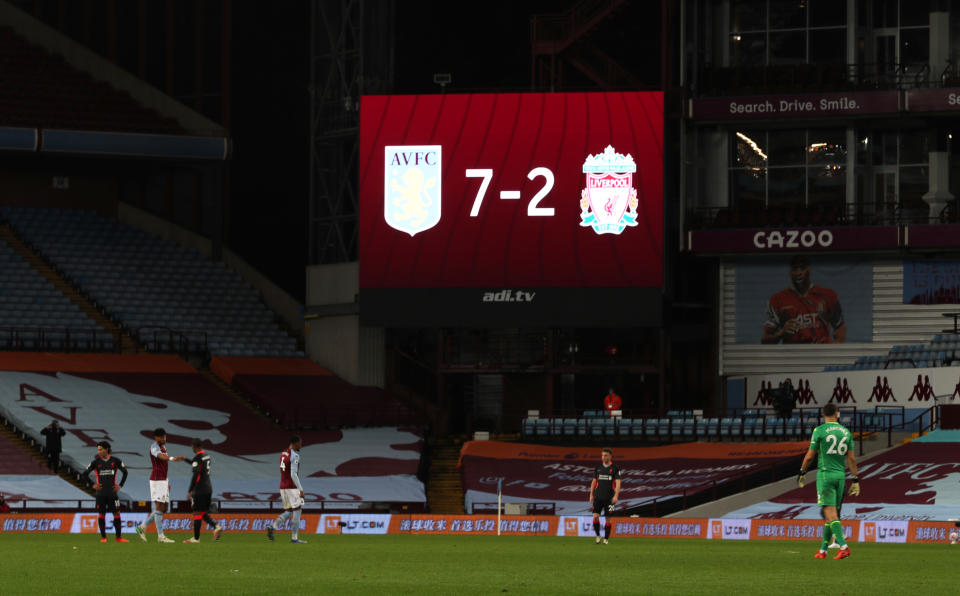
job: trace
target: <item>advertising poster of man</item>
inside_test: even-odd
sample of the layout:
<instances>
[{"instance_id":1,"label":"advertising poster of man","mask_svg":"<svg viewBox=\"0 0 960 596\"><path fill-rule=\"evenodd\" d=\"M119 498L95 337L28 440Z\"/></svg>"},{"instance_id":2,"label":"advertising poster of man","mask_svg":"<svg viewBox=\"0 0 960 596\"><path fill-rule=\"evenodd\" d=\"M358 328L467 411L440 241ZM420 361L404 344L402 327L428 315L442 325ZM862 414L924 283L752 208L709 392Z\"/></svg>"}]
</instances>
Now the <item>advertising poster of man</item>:
<instances>
[{"instance_id":1,"label":"advertising poster of man","mask_svg":"<svg viewBox=\"0 0 960 596\"><path fill-rule=\"evenodd\" d=\"M821 259L814 263L806 255L797 255L786 261L741 262L736 265L736 343L741 344L830 344L850 342L869 342L872 334L872 268L870 263Z\"/></svg>"}]
</instances>

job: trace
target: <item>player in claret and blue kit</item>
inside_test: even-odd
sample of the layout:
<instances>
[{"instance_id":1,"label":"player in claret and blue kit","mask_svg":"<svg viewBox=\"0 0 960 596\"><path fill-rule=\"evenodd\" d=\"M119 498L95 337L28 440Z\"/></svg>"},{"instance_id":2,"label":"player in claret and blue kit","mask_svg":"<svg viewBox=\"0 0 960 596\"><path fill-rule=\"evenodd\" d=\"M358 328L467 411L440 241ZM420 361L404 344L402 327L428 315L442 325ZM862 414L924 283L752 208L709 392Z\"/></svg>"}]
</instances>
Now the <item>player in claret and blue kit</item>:
<instances>
[{"instance_id":1,"label":"player in claret and blue kit","mask_svg":"<svg viewBox=\"0 0 960 596\"><path fill-rule=\"evenodd\" d=\"M608 516L613 510L618 500L621 487L621 477L620 468L612 462L612 450L608 448L603 448L601 454L602 463L594 469L594 477L589 490L590 495L589 500L592 505L593 517L593 526L596 536L596 543L601 544L599 517L603 515L605 519L603 544L608 544L611 532L611 523Z\"/></svg>"},{"instance_id":2,"label":"player in claret and blue kit","mask_svg":"<svg viewBox=\"0 0 960 596\"><path fill-rule=\"evenodd\" d=\"M143 523L135 527L137 533L141 540L146 541L146 530L151 522L155 522L158 542L163 543L172 543L176 541L165 537L163 530L163 514L167 512L170 500L170 491L168 477L168 464L172 461L185 461L185 456L169 456L166 447L166 432L162 427L154 430L154 442L150 447L151 472L149 483L151 498L154 504L153 510Z\"/></svg>"},{"instance_id":3,"label":"player in claret and blue kit","mask_svg":"<svg viewBox=\"0 0 960 596\"><path fill-rule=\"evenodd\" d=\"M291 542L297 544L305 544L306 542L298 538L298 534L302 509L305 494L299 477L300 459L299 452L302 448L302 441L301 437L294 435L290 440L288 448L282 452L280 464L281 476L280 489L282 504L284 511L267 530L268 539L273 541L275 530L281 527L288 518L292 518L292 527Z\"/></svg>"},{"instance_id":4,"label":"player in claret and blue kit","mask_svg":"<svg viewBox=\"0 0 960 596\"><path fill-rule=\"evenodd\" d=\"M107 542L106 532L105 515L108 509L112 513L117 542L129 542L121 536L121 517L119 511L119 501L117 494L126 481L128 472L121 460L111 455L112 448L109 442L102 441L97 444L97 455L81 476L88 477L91 471L95 473L96 504L98 513L98 522L102 544ZM117 474L121 474L121 479L117 480Z\"/></svg>"}]
</instances>

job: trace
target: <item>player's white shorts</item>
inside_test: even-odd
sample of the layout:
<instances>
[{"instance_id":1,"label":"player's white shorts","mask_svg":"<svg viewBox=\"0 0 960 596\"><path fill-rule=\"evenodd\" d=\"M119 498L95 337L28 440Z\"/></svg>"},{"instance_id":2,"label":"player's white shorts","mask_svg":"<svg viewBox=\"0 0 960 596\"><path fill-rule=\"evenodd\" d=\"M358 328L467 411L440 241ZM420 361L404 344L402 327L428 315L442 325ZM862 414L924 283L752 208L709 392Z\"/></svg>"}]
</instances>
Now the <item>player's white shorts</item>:
<instances>
[{"instance_id":1,"label":"player's white shorts","mask_svg":"<svg viewBox=\"0 0 960 596\"><path fill-rule=\"evenodd\" d=\"M304 502L303 498L299 496L300 490L293 487L293 489L280 489L282 504L284 509L295 509L303 506Z\"/></svg>"},{"instance_id":2,"label":"player's white shorts","mask_svg":"<svg viewBox=\"0 0 960 596\"><path fill-rule=\"evenodd\" d=\"M160 481L150 480L149 483L150 485L151 501L168 503L170 499L169 480L158 480Z\"/></svg>"}]
</instances>

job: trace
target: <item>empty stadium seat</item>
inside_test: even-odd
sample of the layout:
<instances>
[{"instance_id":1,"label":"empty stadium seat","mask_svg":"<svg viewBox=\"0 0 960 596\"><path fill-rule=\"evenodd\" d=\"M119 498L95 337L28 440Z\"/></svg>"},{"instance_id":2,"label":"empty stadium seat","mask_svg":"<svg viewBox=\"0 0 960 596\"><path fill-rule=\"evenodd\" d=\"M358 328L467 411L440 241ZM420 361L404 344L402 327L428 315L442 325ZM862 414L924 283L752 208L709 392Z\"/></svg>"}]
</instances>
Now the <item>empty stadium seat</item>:
<instances>
[{"instance_id":1,"label":"empty stadium seat","mask_svg":"<svg viewBox=\"0 0 960 596\"><path fill-rule=\"evenodd\" d=\"M591 436L603 436L605 432L605 424L611 420L608 418L595 418L588 420L589 427Z\"/></svg>"},{"instance_id":2,"label":"empty stadium seat","mask_svg":"<svg viewBox=\"0 0 960 596\"><path fill-rule=\"evenodd\" d=\"M536 432L537 437L544 437L550 435L551 425L551 419L541 419L536 420L535 424Z\"/></svg>"},{"instance_id":3,"label":"empty stadium seat","mask_svg":"<svg viewBox=\"0 0 960 596\"><path fill-rule=\"evenodd\" d=\"M536 419L530 418L524 418L522 422L522 434L527 437L531 437L535 436L536 432Z\"/></svg>"},{"instance_id":4,"label":"empty stadium seat","mask_svg":"<svg viewBox=\"0 0 960 596\"><path fill-rule=\"evenodd\" d=\"M669 436L673 432L674 420L670 418L664 418L659 420L657 427L657 435L661 437Z\"/></svg>"},{"instance_id":5,"label":"empty stadium seat","mask_svg":"<svg viewBox=\"0 0 960 596\"><path fill-rule=\"evenodd\" d=\"M164 350L172 331L187 339L186 346L216 346L215 354L279 357L304 357L295 340L278 324L253 287L221 263L208 262L198 252L152 236L132 227L87 211L4 207L0 211L17 233L48 259L61 273L88 294L111 318L135 334L142 333L141 341ZM163 328L163 331L143 329L150 326Z\"/></svg>"},{"instance_id":6,"label":"empty stadium seat","mask_svg":"<svg viewBox=\"0 0 960 596\"><path fill-rule=\"evenodd\" d=\"M703 436L718 436L719 432L720 418L704 418L699 421L698 435Z\"/></svg>"},{"instance_id":7,"label":"empty stadium seat","mask_svg":"<svg viewBox=\"0 0 960 596\"><path fill-rule=\"evenodd\" d=\"M744 418L743 435L746 437L757 437L762 436L764 423L763 418L750 417L752 418Z\"/></svg>"}]
</instances>

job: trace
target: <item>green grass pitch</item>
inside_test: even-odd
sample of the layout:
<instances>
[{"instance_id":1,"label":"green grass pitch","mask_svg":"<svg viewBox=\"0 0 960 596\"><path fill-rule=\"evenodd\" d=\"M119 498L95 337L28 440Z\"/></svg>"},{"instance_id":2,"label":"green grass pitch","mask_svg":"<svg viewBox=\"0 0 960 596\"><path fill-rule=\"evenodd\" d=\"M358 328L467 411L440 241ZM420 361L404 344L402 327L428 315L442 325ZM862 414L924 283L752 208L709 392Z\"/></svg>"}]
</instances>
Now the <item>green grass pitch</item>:
<instances>
[{"instance_id":1,"label":"green grass pitch","mask_svg":"<svg viewBox=\"0 0 960 596\"><path fill-rule=\"evenodd\" d=\"M544 537L300 535L310 544L290 545L289 534L278 534L276 543L269 543L263 535L226 533L218 543L205 531L199 544L178 543L187 535L175 535L178 544L143 543L131 535L129 544L100 544L97 536L56 534L0 534L0 593L5 595L130 594L365 594L631 594L761 594L769 596L828 594L928 595L958 593L960 545L934 544L852 544L852 557L841 561L812 559L818 542L613 539L609 545L596 545L591 538Z\"/></svg>"}]
</instances>

